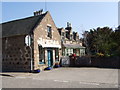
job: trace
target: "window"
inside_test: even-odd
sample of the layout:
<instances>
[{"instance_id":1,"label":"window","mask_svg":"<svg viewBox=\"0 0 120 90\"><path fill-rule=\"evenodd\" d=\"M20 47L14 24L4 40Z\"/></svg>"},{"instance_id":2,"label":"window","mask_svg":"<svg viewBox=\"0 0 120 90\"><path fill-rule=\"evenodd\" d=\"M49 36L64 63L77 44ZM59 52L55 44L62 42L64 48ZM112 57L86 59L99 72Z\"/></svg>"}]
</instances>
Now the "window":
<instances>
[{"instance_id":1,"label":"window","mask_svg":"<svg viewBox=\"0 0 120 90\"><path fill-rule=\"evenodd\" d=\"M61 38L64 43L65 36L65 33L63 32L61 32Z\"/></svg>"},{"instance_id":2,"label":"window","mask_svg":"<svg viewBox=\"0 0 120 90\"><path fill-rule=\"evenodd\" d=\"M73 54L73 49L66 49L66 56L71 56L69 55Z\"/></svg>"},{"instance_id":3,"label":"window","mask_svg":"<svg viewBox=\"0 0 120 90\"><path fill-rule=\"evenodd\" d=\"M47 26L47 37L53 38L52 37L52 30L50 26Z\"/></svg>"},{"instance_id":4,"label":"window","mask_svg":"<svg viewBox=\"0 0 120 90\"><path fill-rule=\"evenodd\" d=\"M76 55L77 51L76 49L75 49L73 49L73 53L75 53Z\"/></svg>"},{"instance_id":5,"label":"window","mask_svg":"<svg viewBox=\"0 0 120 90\"><path fill-rule=\"evenodd\" d=\"M85 53L84 49L80 49L80 55L83 56L85 55Z\"/></svg>"},{"instance_id":6,"label":"window","mask_svg":"<svg viewBox=\"0 0 120 90\"><path fill-rule=\"evenodd\" d=\"M44 55L44 50L41 45L38 45L39 51L39 64L45 64Z\"/></svg>"},{"instance_id":7,"label":"window","mask_svg":"<svg viewBox=\"0 0 120 90\"><path fill-rule=\"evenodd\" d=\"M68 49L66 49L66 56L69 56L68 51Z\"/></svg>"}]
</instances>

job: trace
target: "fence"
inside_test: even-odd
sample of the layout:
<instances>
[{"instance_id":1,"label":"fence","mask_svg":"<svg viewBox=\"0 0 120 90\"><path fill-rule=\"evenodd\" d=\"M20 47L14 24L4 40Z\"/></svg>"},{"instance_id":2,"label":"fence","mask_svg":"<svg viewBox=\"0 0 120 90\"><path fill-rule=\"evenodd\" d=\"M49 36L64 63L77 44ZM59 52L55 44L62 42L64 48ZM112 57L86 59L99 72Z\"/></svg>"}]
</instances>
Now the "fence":
<instances>
[{"instance_id":1,"label":"fence","mask_svg":"<svg viewBox=\"0 0 120 90\"><path fill-rule=\"evenodd\" d=\"M70 66L78 66L76 67L81 66L89 66L91 63L91 58L87 57L83 57L85 56L81 57L78 56L74 58L71 57L70 60Z\"/></svg>"},{"instance_id":2,"label":"fence","mask_svg":"<svg viewBox=\"0 0 120 90\"><path fill-rule=\"evenodd\" d=\"M120 57L80 57L78 56L74 58L72 57L62 57L61 61L61 65L64 66L78 67L83 66L95 67L106 68L120 68Z\"/></svg>"},{"instance_id":3,"label":"fence","mask_svg":"<svg viewBox=\"0 0 120 90\"><path fill-rule=\"evenodd\" d=\"M120 57L99 57L95 58L91 58L91 66L103 68L120 68Z\"/></svg>"}]
</instances>

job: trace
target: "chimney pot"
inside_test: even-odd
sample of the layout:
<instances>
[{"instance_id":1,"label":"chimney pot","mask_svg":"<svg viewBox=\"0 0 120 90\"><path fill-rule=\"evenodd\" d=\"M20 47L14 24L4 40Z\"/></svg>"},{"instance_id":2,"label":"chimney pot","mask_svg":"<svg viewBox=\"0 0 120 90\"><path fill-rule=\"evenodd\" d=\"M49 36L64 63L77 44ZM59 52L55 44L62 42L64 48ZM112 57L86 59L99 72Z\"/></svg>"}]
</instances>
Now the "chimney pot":
<instances>
[{"instance_id":1,"label":"chimney pot","mask_svg":"<svg viewBox=\"0 0 120 90\"><path fill-rule=\"evenodd\" d=\"M34 16L41 15L43 11L43 9L40 9L42 10L36 11L34 12Z\"/></svg>"},{"instance_id":2,"label":"chimney pot","mask_svg":"<svg viewBox=\"0 0 120 90\"><path fill-rule=\"evenodd\" d=\"M34 12L34 16L36 16L36 12Z\"/></svg>"}]
</instances>

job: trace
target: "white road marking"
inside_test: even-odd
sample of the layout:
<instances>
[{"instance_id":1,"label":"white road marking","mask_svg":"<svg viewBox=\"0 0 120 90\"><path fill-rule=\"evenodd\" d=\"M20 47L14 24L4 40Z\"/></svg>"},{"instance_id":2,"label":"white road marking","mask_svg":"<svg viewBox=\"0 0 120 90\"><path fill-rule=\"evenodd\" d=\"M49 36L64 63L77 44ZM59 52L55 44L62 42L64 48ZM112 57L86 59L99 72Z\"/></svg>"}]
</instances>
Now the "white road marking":
<instances>
[{"instance_id":1,"label":"white road marking","mask_svg":"<svg viewBox=\"0 0 120 90\"><path fill-rule=\"evenodd\" d=\"M17 79L31 79L31 77L14 77Z\"/></svg>"},{"instance_id":2,"label":"white road marking","mask_svg":"<svg viewBox=\"0 0 120 90\"><path fill-rule=\"evenodd\" d=\"M25 77L14 77L17 78L27 78Z\"/></svg>"},{"instance_id":3,"label":"white road marking","mask_svg":"<svg viewBox=\"0 0 120 90\"><path fill-rule=\"evenodd\" d=\"M65 82L70 82L68 81L62 81Z\"/></svg>"},{"instance_id":4,"label":"white road marking","mask_svg":"<svg viewBox=\"0 0 120 90\"><path fill-rule=\"evenodd\" d=\"M65 83L70 81L66 81L62 80L64 81L60 80L53 80L56 82L64 82Z\"/></svg>"},{"instance_id":5,"label":"white road marking","mask_svg":"<svg viewBox=\"0 0 120 90\"><path fill-rule=\"evenodd\" d=\"M42 80L44 79L37 78L33 78L31 79L38 80Z\"/></svg>"},{"instance_id":6,"label":"white road marking","mask_svg":"<svg viewBox=\"0 0 120 90\"><path fill-rule=\"evenodd\" d=\"M85 84L96 85L101 85L98 83L94 83L90 82L92 83L88 82L80 82L80 84Z\"/></svg>"},{"instance_id":7,"label":"white road marking","mask_svg":"<svg viewBox=\"0 0 120 90\"><path fill-rule=\"evenodd\" d=\"M53 80L56 81L60 81L58 80Z\"/></svg>"}]
</instances>

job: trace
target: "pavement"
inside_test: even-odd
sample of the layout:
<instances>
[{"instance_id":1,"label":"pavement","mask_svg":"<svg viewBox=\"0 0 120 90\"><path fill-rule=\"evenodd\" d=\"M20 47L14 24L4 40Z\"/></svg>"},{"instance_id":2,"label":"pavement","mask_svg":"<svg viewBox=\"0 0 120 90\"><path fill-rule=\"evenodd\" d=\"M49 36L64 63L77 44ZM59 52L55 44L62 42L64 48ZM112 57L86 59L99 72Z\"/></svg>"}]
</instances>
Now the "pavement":
<instances>
[{"instance_id":1,"label":"pavement","mask_svg":"<svg viewBox=\"0 0 120 90\"><path fill-rule=\"evenodd\" d=\"M114 69L96 68L89 68L83 67L77 68L73 68L67 67L69 68L59 68L53 69L49 71L43 71L39 73L13 73L15 72L7 73L2 73L0 74L2 78L2 87L5 88L118 88L118 69Z\"/></svg>"}]
</instances>

